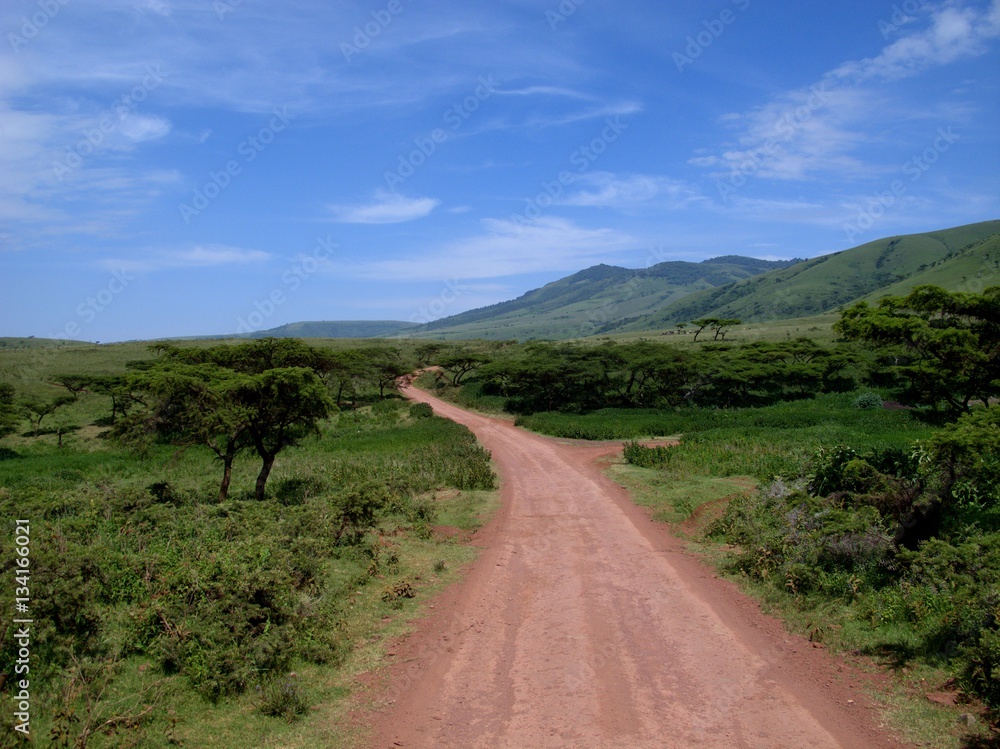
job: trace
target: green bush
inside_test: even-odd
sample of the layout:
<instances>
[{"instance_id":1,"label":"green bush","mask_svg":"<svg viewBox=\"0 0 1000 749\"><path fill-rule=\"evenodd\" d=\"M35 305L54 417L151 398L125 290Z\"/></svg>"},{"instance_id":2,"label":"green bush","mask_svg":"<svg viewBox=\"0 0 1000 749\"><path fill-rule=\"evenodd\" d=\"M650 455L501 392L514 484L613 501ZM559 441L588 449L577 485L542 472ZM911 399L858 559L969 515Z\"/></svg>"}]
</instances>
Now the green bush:
<instances>
[{"instance_id":1,"label":"green bush","mask_svg":"<svg viewBox=\"0 0 1000 749\"><path fill-rule=\"evenodd\" d=\"M983 631L975 644L968 648L962 655L963 666L962 675L963 680L970 690L979 694L996 710L1000 704L1000 631L994 623L994 627Z\"/></svg>"},{"instance_id":2,"label":"green bush","mask_svg":"<svg viewBox=\"0 0 1000 749\"><path fill-rule=\"evenodd\" d=\"M434 415L433 409L430 404L424 403L413 403L409 409L409 417L416 419L429 418Z\"/></svg>"},{"instance_id":3,"label":"green bush","mask_svg":"<svg viewBox=\"0 0 1000 749\"><path fill-rule=\"evenodd\" d=\"M302 686L296 674L292 673L284 677L270 680L258 688L258 711L266 716L281 717L292 722L299 716L309 711L309 703Z\"/></svg>"},{"instance_id":4,"label":"green bush","mask_svg":"<svg viewBox=\"0 0 1000 749\"><path fill-rule=\"evenodd\" d=\"M623 456L626 462L637 466L649 468L660 468L668 464L672 456L672 448L664 446L647 447L633 441L626 443L623 447Z\"/></svg>"},{"instance_id":5,"label":"green bush","mask_svg":"<svg viewBox=\"0 0 1000 749\"><path fill-rule=\"evenodd\" d=\"M736 568L754 578L771 581L793 593L822 592L835 597L853 597L864 589L877 586L885 576L884 565L894 554L893 540L884 520L875 508L843 508L835 503L799 492L784 496L763 494L733 499L721 518L710 526L709 531L740 547L733 563Z\"/></svg>"},{"instance_id":6,"label":"green bush","mask_svg":"<svg viewBox=\"0 0 1000 749\"><path fill-rule=\"evenodd\" d=\"M708 528L710 533L736 547L732 567L798 597L807 597L818 611L832 598L848 601L855 618L871 623L873 641L880 642L882 627L893 642L905 637L907 657L949 667L967 691L979 695L991 708L1000 709L1000 532L998 500L1000 441L998 406L973 412L914 447L875 447L863 450L843 445L819 450L810 461L806 492L768 491L732 500L722 517Z\"/></svg>"},{"instance_id":7,"label":"green bush","mask_svg":"<svg viewBox=\"0 0 1000 749\"><path fill-rule=\"evenodd\" d=\"M884 404L881 396L877 393L869 391L861 394L854 400L854 406L859 409L867 410L882 409Z\"/></svg>"},{"instance_id":8,"label":"green bush","mask_svg":"<svg viewBox=\"0 0 1000 749\"><path fill-rule=\"evenodd\" d=\"M315 496L323 492L326 488L326 484L315 476L289 478L276 482L273 489L273 497L284 506L300 505L311 496Z\"/></svg>"}]
</instances>

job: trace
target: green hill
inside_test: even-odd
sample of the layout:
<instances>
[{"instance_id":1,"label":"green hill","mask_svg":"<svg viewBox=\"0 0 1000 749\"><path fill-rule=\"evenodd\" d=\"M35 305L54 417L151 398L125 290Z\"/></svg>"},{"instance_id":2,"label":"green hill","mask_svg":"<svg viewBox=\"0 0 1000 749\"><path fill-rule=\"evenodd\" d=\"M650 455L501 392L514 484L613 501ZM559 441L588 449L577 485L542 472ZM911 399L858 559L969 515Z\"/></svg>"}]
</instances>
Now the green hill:
<instances>
[{"instance_id":1,"label":"green hill","mask_svg":"<svg viewBox=\"0 0 1000 749\"><path fill-rule=\"evenodd\" d=\"M592 267L529 292L516 299L441 319L403 333L407 337L450 339L481 338L485 339L572 338L590 335L627 319L639 318L685 297L696 291L717 287L790 265L797 261L770 261L738 256L724 256L701 262L669 261L641 269L630 269L602 264Z\"/></svg>"},{"instance_id":2,"label":"green hill","mask_svg":"<svg viewBox=\"0 0 1000 749\"><path fill-rule=\"evenodd\" d=\"M0 337L0 351L9 350L32 349L46 349L93 345L88 342L70 340L39 338L32 336L24 337Z\"/></svg>"},{"instance_id":3,"label":"green hill","mask_svg":"<svg viewBox=\"0 0 1000 749\"><path fill-rule=\"evenodd\" d=\"M990 286L1000 285L1000 233L995 235L973 245L962 252L931 264L923 271L870 294L862 299L872 303L884 296L890 295L895 296L905 295L916 286L930 284L957 291L969 291L977 293Z\"/></svg>"},{"instance_id":4,"label":"green hill","mask_svg":"<svg viewBox=\"0 0 1000 749\"><path fill-rule=\"evenodd\" d=\"M756 322L814 316L830 312L861 298L873 300L885 295L902 293L921 283L935 283L954 290L976 278L983 287L1000 282L995 262L998 258L997 237L1000 232L1000 221L988 221L946 230L880 239L855 248L803 261L789 267L689 295L637 320L627 320L609 329L623 332L661 329L702 317L727 317ZM994 281L987 283L981 280L990 275Z\"/></svg>"},{"instance_id":5,"label":"green hill","mask_svg":"<svg viewBox=\"0 0 1000 749\"><path fill-rule=\"evenodd\" d=\"M417 327L416 323L397 321L311 321L286 324L272 329L247 334L243 337L258 338L272 337L281 338L285 337L304 338L371 338L401 333L410 328Z\"/></svg>"},{"instance_id":6,"label":"green hill","mask_svg":"<svg viewBox=\"0 0 1000 749\"><path fill-rule=\"evenodd\" d=\"M175 337L170 340L205 340L263 338L271 337L278 338L318 338L351 339L372 338L400 334L409 328L418 327L417 323L397 321L359 321L310 321L291 323L266 330L204 336Z\"/></svg>"}]
</instances>

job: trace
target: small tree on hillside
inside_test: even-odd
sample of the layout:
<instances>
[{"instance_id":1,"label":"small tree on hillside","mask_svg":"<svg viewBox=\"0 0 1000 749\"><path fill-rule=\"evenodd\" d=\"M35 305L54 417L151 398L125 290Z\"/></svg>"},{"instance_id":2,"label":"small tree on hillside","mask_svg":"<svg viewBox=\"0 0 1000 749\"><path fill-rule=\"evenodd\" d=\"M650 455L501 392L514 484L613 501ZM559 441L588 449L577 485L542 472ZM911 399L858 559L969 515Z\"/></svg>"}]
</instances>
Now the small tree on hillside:
<instances>
[{"instance_id":1,"label":"small tree on hillside","mask_svg":"<svg viewBox=\"0 0 1000 749\"><path fill-rule=\"evenodd\" d=\"M237 389L238 403L248 412L247 429L248 437L262 462L261 470L256 481L255 495L258 500L264 500L267 481L277 454L286 447L293 445L305 434L318 432L318 422L330 415L334 406L326 388L315 372L304 368L289 367L268 370L251 378Z\"/></svg>"},{"instance_id":2,"label":"small tree on hillside","mask_svg":"<svg viewBox=\"0 0 1000 749\"><path fill-rule=\"evenodd\" d=\"M33 436L40 436L42 420L54 413L60 408L77 400L74 396L59 396L51 400L40 398L25 398L21 404L22 410L32 424L33 428Z\"/></svg>"},{"instance_id":3,"label":"small tree on hillside","mask_svg":"<svg viewBox=\"0 0 1000 749\"><path fill-rule=\"evenodd\" d=\"M234 461L239 454L252 448L247 436L248 413L236 396L236 390L247 377L213 365L177 365L148 371L134 376L129 384L149 395L149 408L119 421L114 433L118 440L143 453L156 435L177 446L204 446L211 450L223 464L223 474L218 495L219 502L227 500Z\"/></svg>"},{"instance_id":4,"label":"small tree on hillside","mask_svg":"<svg viewBox=\"0 0 1000 749\"><path fill-rule=\"evenodd\" d=\"M697 342L699 335L707 328L718 320L715 318L701 318L696 320L691 321L691 324L697 328L694 335L694 342Z\"/></svg>"},{"instance_id":5,"label":"small tree on hillside","mask_svg":"<svg viewBox=\"0 0 1000 749\"><path fill-rule=\"evenodd\" d=\"M714 331L714 336L713 340L719 340L720 335L723 341L727 332L732 328L741 324L743 320L736 318L720 318L712 321L710 328Z\"/></svg>"},{"instance_id":6,"label":"small tree on hillside","mask_svg":"<svg viewBox=\"0 0 1000 749\"><path fill-rule=\"evenodd\" d=\"M120 375L94 377L89 385L92 392L105 395L111 399L111 407L110 422L113 427L119 415L123 417L127 416L130 409L141 402L136 392L131 389L127 377Z\"/></svg>"},{"instance_id":7,"label":"small tree on hillside","mask_svg":"<svg viewBox=\"0 0 1000 749\"><path fill-rule=\"evenodd\" d=\"M74 375L69 374L65 375L60 375L54 378L53 383L66 388L76 398L91 385L92 379L90 376L82 375Z\"/></svg>"}]
</instances>

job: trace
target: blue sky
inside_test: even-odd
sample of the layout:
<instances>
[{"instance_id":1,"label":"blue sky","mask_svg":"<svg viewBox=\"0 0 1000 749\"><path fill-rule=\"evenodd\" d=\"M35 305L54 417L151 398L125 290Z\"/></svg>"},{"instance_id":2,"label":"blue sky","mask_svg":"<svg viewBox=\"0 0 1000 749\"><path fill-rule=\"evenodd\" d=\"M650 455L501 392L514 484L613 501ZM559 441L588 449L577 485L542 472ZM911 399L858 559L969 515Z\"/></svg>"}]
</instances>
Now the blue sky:
<instances>
[{"instance_id":1,"label":"blue sky","mask_svg":"<svg viewBox=\"0 0 1000 749\"><path fill-rule=\"evenodd\" d=\"M805 3L788 0L720 0L680 3L596 0L465 2L446 0L293 0L5 0L0 10L0 184L0 335L31 335L106 341L263 329L298 320L371 319L426 320L501 301L599 262L638 267L669 259L698 260L724 254L779 258L815 256L894 234L931 230L1000 217L1000 65L1000 0Z\"/></svg>"}]
</instances>

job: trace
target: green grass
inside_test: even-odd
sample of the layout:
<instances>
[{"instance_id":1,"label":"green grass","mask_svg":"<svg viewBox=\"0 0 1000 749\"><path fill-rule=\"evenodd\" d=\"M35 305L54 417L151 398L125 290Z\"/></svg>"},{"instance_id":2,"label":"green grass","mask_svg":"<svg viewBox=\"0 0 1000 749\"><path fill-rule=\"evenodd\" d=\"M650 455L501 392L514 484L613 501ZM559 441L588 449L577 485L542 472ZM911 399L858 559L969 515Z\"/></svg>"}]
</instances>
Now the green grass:
<instances>
[{"instance_id":1,"label":"green grass","mask_svg":"<svg viewBox=\"0 0 1000 749\"><path fill-rule=\"evenodd\" d=\"M823 394L811 400L788 402L766 407L742 409L684 409L673 411L606 409L587 414L542 413L519 417L518 424L534 431L559 437L600 440L659 438L684 435L674 463L700 475L722 476L747 475L763 480L796 472L804 460L820 446L848 442L862 447L899 446L930 434L932 429L905 411L861 410L852 406L857 394Z\"/></svg>"},{"instance_id":2,"label":"green grass","mask_svg":"<svg viewBox=\"0 0 1000 749\"><path fill-rule=\"evenodd\" d=\"M902 666L891 654L893 648L905 649L908 644L912 646L912 633L901 628L895 633L880 630L876 633L857 618L854 609L842 601L809 597L792 597L770 584L726 572L729 555L712 546L701 546L701 554L707 560L714 560L722 573L740 585L741 589L760 601L765 612L783 620L789 630L816 642L826 649L850 659L853 666L888 679L887 688L869 689L867 696L879 705L885 723L895 734L915 746L930 749L966 749L995 746L988 742L995 739L981 718L971 727L959 721L960 715L975 712L970 706L946 707L931 703L926 697L927 693L943 691L951 675L944 663L936 664L912 660Z\"/></svg>"},{"instance_id":3,"label":"green grass","mask_svg":"<svg viewBox=\"0 0 1000 749\"><path fill-rule=\"evenodd\" d=\"M0 458L0 509L6 517L28 517L32 524L32 598L39 636L33 667L33 733L47 741L53 729L63 728L74 738L86 723L117 727L92 734L87 746L346 747L367 745L364 724L350 721L350 711L375 695L357 694L355 675L384 668L387 638L398 636L434 593L457 577L476 553L457 536L433 533L436 524L472 532L497 509L489 466L467 429L441 418L410 419L404 403L392 402L339 415L323 427L323 436L282 452L275 463L265 503L252 500L257 460L238 460L228 502L216 503L220 468L207 451L157 446L144 460L106 443L87 420L105 411L101 397L85 396L70 408L84 425L56 449L53 435L7 437ZM254 647L290 647L291 658L276 658L282 672L259 672L264 691L286 670L293 671L310 708L293 722L260 713L263 698L250 679L246 689L209 700L192 675L198 663L189 659L179 673L165 666L161 648L176 642L189 649L219 626L249 623L260 609L272 612ZM388 500L375 525L354 543L335 543L340 498L347 487L384 486ZM3 559L5 597L13 596L9 559ZM91 635L73 633L74 622L89 619ZM166 626L189 634L171 638L159 631ZM225 593L245 586L251 599ZM10 630L0 629L5 653ZM7 713L1 730L12 736ZM285 629L293 640L280 646Z\"/></svg>"},{"instance_id":4,"label":"green grass","mask_svg":"<svg viewBox=\"0 0 1000 749\"><path fill-rule=\"evenodd\" d=\"M622 464L610 465L607 472L615 481L629 490L632 500L637 504L652 510L652 517L659 522L678 524L688 520L698 508L749 490L754 484L753 480L745 477L714 477L693 475L679 476L677 471L643 468Z\"/></svg>"}]
</instances>

